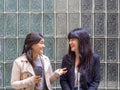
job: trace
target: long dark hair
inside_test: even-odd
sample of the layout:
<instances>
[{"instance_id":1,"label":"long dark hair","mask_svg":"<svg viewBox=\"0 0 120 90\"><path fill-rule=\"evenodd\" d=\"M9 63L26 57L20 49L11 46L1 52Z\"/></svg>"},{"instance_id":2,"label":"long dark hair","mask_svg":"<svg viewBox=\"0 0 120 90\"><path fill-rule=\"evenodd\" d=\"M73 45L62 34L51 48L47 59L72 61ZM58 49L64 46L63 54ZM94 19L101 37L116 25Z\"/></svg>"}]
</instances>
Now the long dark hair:
<instances>
[{"instance_id":1,"label":"long dark hair","mask_svg":"<svg viewBox=\"0 0 120 90\"><path fill-rule=\"evenodd\" d=\"M92 65L92 58L93 54L91 45L90 41L90 37L87 31L83 28L79 28L72 30L68 35L68 39L70 40L72 38L77 38L78 39L79 47L79 52L80 64L79 62L78 67L79 71L86 70L86 69L91 70L92 66L91 63ZM71 48L69 44L69 53L68 51L69 56L74 58L75 60L75 52L71 51Z\"/></svg>"},{"instance_id":2,"label":"long dark hair","mask_svg":"<svg viewBox=\"0 0 120 90\"><path fill-rule=\"evenodd\" d=\"M28 34L25 39L22 53L23 55L23 53L26 54L26 57L32 66L34 67L34 65L32 57L32 45L37 44L43 37L40 33L34 32L32 32Z\"/></svg>"}]
</instances>

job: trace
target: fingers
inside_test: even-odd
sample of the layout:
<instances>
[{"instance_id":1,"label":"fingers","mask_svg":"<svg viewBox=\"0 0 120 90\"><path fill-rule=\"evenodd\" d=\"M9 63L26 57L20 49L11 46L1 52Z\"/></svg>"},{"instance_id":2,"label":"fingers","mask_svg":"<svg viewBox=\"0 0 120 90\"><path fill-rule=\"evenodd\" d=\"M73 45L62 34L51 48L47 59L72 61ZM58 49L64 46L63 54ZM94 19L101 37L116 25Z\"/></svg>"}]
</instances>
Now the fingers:
<instances>
[{"instance_id":1,"label":"fingers","mask_svg":"<svg viewBox=\"0 0 120 90\"><path fill-rule=\"evenodd\" d=\"M35 76L34 78L34 82L37 83L41 82L42 78L39 76Z\"/></svg>"},{"instance_id":2,"label":"fingers","mask_svg":"<svg viewBox=\"0 0 120 90\"><path fill-rule=\"evenodd\" d=\"M61 69L64 71L68 70L67 69L66 67Z\"/></svg>"},{"instance_id":3,"label":"fingers","mask_svg":"<svg viewBox=\"0 0 120 90\"><path fill-rule=\"evenodd\" d=\"M67 71L67 69L63 69L63 73L64 75Z\"/></svg>"},{"instance_id":4,"label":"fingers","mask_svg":"<svg viewBox=\"0 0 120 90\"><path fill-rule=\"evenodd\" d=\"M61 74L65 74L67 72L67 68L62 68L61 70Z\"/></svg>"}]
</instances>

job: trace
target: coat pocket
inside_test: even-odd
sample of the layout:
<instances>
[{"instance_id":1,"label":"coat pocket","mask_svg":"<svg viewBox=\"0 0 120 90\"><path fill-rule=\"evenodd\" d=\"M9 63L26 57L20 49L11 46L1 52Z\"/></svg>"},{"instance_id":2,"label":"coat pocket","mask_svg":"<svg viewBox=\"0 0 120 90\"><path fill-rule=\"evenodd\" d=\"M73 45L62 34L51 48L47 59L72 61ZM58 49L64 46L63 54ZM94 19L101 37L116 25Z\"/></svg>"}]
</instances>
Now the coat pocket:
<instances>
[{"instance_id":1,"label":"coat pocket","mask_svg":"<svg viewBox=\"0 0 120 90\"><path fill-rule=\"evenodd\" d=\"M21 80L25 79L32 76L33 75L29 72L23 72L21 78Z\"/></svg>"}]
</instances>

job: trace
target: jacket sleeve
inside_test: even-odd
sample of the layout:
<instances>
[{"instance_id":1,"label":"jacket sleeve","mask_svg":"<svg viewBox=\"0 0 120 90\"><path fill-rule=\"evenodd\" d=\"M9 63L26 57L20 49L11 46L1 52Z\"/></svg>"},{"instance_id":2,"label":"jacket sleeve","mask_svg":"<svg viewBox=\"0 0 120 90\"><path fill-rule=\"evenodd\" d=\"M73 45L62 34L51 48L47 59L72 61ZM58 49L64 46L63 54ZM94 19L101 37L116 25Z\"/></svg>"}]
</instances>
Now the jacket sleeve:
<instances>
[{"instance_id":1,"label":"jacket sleeve","mask_svg":"<svg viewBox=\"0 0 120 90\"><path fill-rule=\"evenodd\" d=\"M90 85L89 89L87 90L97 90L98 86L100 82L100 63L99 56L96 56L94 62L95 60L93 68L94 68L94 70L93 75L94 73L93 77L93 81Z\"/></svg>"},{"instance_id":2,"label":"jacket sleeve","mask_svg":"<svg viewBox=\"0 0 120 90\"><path fill-rule=\"evenodd\" d=\"M55 70L57 71L52 72L52 68L50 64L50 69L51 73L50 82L51 84L55 82L59 77L60 75L58 74L58 70L60 69Z\"/></svg>"},{"instance_id":3,"label":"jacket sleeve","mask_svg":"<svg viewBox=\"0 0 120 90\"><path fill-rule=\"evenodd\" d=\"M11 76L11 86L16 89L19 89L28 87L34 85L34 80L33 76L31 77L29 77L23 80L20 80L21 74L21 69L17 62L15 61L14 60L13 64Z\"/></svg>"},{"instance_id":4,"label":"jacket sleeve","mask_svg":"<svg viewBox=\"0 0 120 90\"><path fill-rule=\"evenodd\" d=\"M54 83L59 77L61 75L58 74L58 70L57 70L53 72L52 66L48 57L46 57L46 63L47 63L45 67L47 68L46 75L45 75L48 82L49 80L50 84Z\"/></svg>"},{"instance_id":5,"label":"jacket sleeve","mask_svg":"<svg viewBox=\"0 0 120 90\"><path fill-rule=\"evenodd\" d=\"M68 82L67 77L67 73L66 73L60 76L60 83L62 90L71 90L69 85ZM66 67L66 61L65 63L66 57L63 57L62 66L61 65L62 68Z\"/></svg>"}]
</instances>

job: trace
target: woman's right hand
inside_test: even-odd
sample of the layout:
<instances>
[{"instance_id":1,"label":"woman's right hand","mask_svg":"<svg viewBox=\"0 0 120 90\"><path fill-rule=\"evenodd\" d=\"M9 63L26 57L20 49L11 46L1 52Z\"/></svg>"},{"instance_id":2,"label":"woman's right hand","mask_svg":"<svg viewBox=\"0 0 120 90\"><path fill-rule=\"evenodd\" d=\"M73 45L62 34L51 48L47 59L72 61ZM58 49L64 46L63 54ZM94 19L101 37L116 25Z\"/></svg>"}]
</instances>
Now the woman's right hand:
<instances>
[{"instance_id":1,"label":"woman's right hand","mask_svg":"<svg viewBox=\"0 0 120 90\"><path fill-rule=\"evenodd\" d=\"M39 76L34 76L34 81L36 84L41 82L42 78Z\"/></svg>"},{"instance_id":2,"label":"woman's right hand","mask_svg":"<svg viewBox=\"0 0 120 90\"><path fill-rule=\"evenodd\" d=\"M59 76L60 75L65 74L67 72L67 68L61 68L63 69L58 69Z\"/></svg>"}]
</instances>

